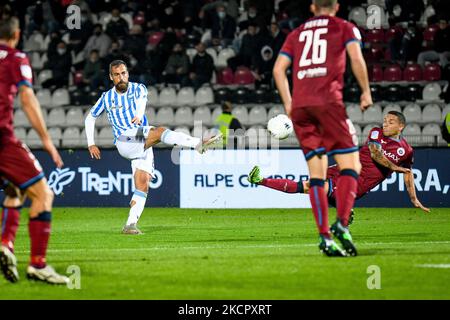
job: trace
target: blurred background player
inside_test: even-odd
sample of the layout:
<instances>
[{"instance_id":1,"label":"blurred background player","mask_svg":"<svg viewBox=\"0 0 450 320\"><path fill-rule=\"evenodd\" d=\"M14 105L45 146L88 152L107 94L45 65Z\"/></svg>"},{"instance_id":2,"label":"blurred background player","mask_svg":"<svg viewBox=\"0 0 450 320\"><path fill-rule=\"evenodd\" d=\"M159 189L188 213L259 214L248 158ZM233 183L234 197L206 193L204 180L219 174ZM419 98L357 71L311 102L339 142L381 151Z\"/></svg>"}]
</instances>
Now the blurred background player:
<instances>
[{"instance_id":1,"label":"blurred background player","mask_svg":"<svg viewBox=\"0 0 450 320\"><path fill-rule=\"evenodd\" d=\"M339 8L336 0L313 0L311 7L314 16L289 34L276 61L273 73L275 81L286 111L294 123L294 128L306 158L310 174L310 200L320 235L319 249L328 256L358 255L348 228L348 220L356 197L358 176L361 169L358 152L357 139L353 125L347 115L343 101L343 78L346 62L346 50L349 55L353 72L361 88L360 106L363 111L373 103L370 90L366 65L361 50L361 36L359 30L352 24L335 16ZM337 182L336 198L337 202L337 220L330 229L341 242L345 250L341 250L332 239L328 222L328 200L324 186L327 172L328 160L326 155L334 156L340 171L340 176ZM292 64L293 90L291 95L286 72Z\"/></svg>"},{"instance_id":2,"label":"blurred background player","mask_svg":"<svg viewBox=\"0 0 450 320\"><path fill-rule=\"evenodd\" d=\"M223 135L219 134L204 140L180 132L176 132L166 128L149 126L148 120L144 113L147 103L147 89L145 85L128 81L129 77L128 70L125 62L121 60L115 60L110 63L109 71L114 87L102 94L85 119L85 125L89 152L92 158L100 159L100 150L94 143L95 122L102 112L107 111L108 120L113 129L114 137L114 142L121 156L131 161L132 170L135 184L135 191L130 202L129 217L122 231L125 234L142 234L136 226L145 206L149 184L154 174L154 160L152 146L160 142L170 145L176 145L196 149L199 153L203 153L209 148L221 141Z\"/></svg>"},{"instance_id":3,"label":"blurred background player","mask_svg":"<svg viewBox=\"0 0 450 320\"><path fill-rule=\"evenodd\" d=\"M46 264L46 252L50 235L51 215L53 196L39 162L25 145L15 137L13 125L13 98L18 92L22 107L30 122L42 141L43 147L50 155L58 168L63 167L63 162L50 137L43 119L39 103L34 94L32 87L32 70L25 54L15 49L19 41L20 36L19 21L14 16L0 19L0 85L0 175L11 183L5 190L6 196L2 213L2 227L0 259L0 265L5 278L11 282L15 282L19 280L14 253L14 243L20 216L19 211L24 199L24 194L31 199L29 230L31 242L31 257L27 272L27 277L53 284L64 284L68 283L68 278L55 272L53 268Z\"/></svg>"},{"instance_id":4,"label":"blurred background player","mask_svg":"<svg viewBox=\"0 0 450 320\"><path fill-rule=\"evenodd\" d=\"M412 172L413 156L413 149L401 135L406 124L404 115L396 111L390 111L384 118L382 130L381 128L373 128L370 132L366 142L359 152L362 168L358 181L358 185L356 199L361 198L387 178L394 172L404 173L404 179L411 202L417 208L419 208L426 212L430 212L429 208L424 207L417 197L414 182L414 176ZM277 190L287 193L309 193L310 189L310 185L309 181L301 181L297 182L289 179L276 179L262 178L260 175L260 169L256 165L248 175L249 182ZM328 166L327 177L324 187L328 197L329 204L336 206L337 181L340 174L338 167L336 165Z\"/></svg>"}]
</instances>

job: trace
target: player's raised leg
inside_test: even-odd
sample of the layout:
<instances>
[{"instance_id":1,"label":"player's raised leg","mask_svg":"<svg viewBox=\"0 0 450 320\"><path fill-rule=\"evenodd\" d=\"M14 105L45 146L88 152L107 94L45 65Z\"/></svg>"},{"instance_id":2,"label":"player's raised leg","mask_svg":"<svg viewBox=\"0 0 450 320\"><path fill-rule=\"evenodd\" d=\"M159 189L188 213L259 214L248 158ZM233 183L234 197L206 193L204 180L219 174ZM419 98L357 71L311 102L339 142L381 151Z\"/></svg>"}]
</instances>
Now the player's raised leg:
<instances>
[{"instance_id":1,"label":"player's raised leg","mask_svg":"<svg viewBox=\"0 0 450 320\"><path fill-rule=\"evenodd\" d=\"M199 138L188 135L184 133L180 132L173 131L164 127L158 127L150 130L145 145L145 149L146 149L160 142L170 145L178 145L178 146L196 149L200 154L204 153L208 149L217 145L221 142L222 134L220 133L211 137L209 137L203 140Z\"/></svg>"},{"instance_id":2,"label":"player's raised leg","mask_svg":"<svg viewBox=\"0 0 450 320\"><path fill-rule=\"evenodd\" d=\"M142 213L144 209L147 197L148 191L148 186L151 179L152 178L150 174L144 170L136 169L134 174L135 188L132 198L130 202L130 209L128 218L126 224L123 229L121 233L128 234L142 234L142 232L137 228L137 224Z\"/></svg>"}]
</instances>

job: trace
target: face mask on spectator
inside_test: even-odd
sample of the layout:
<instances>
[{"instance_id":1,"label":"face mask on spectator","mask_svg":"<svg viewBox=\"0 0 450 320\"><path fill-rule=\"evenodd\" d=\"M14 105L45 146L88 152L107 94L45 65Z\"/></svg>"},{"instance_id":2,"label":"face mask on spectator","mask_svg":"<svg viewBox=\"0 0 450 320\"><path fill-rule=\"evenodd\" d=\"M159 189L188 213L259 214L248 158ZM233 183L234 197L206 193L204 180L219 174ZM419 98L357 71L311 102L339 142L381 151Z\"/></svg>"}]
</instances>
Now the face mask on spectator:
<instances>
[{"instance_id":1,"label":"face mask on spectator","mask_svg":"<svg viewBox=\"0 0 450 320\"><path fill-rule=\"evenodd\" d=\"M58 48L57 50L58 54L62 55L66 53L66 49L62 48Z\"/></svg>"},{"instance_id":2,"label":"face mask on spectator","mask_svg":"<svg viewBox=\"0 0 450 320\"><path fill-rule=\"evenodd\" d=\"M119 21L119 17L112 17L111 20L115 22Z\"/></svg>"},{"instance_id":3,"label":"face mask on spectator","mask_svg":"<svg viewBox=\"0 0 450 320\"><path fill-rule=\"evenodd\" d=\"M171 15L173 12L173 8L172 7L168 7L165 9L165 13L168 15Z\"/></svg>"},{"instance_id":4,"label":"face mask on spectator","mask_svg":"<svg viewBox=\"0 0 450 320\"><path fill-rule=\"evenodd\" d=\"M224 19L226 15L227 14L223 11L220 11L219 13L218 11L218 15L220 19Z\"/></svg>"},{"instance_id":5,"label":"face mask on spectator","mask_svg":"<svg viewBox=\"0 0 450 320\"><path fill-rule=\"evenodd\" d=\"M93 33L97 36L101 35L102 32L99 30L97 30Z\"/></svg>"},{"instance_id":6,"label":"face mask on spectator","mask_svg":"<svg viewBox=\"0 0 450 320\"><path fill-rule=\"evenodd\" d=\"M250 11L248 14L249 17L251 18L255 18L257 15L258 14L254 11Z\"/></svg>"}]
</instances>

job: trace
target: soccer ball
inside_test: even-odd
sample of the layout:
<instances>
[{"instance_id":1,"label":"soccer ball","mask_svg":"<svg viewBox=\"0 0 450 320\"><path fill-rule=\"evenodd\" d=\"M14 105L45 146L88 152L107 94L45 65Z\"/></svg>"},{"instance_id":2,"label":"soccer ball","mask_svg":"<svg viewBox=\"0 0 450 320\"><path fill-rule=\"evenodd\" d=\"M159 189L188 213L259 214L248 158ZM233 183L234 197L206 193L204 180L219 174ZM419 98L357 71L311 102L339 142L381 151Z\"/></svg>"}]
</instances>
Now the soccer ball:
<instances>
[{"instance_id":1,"label":"soccer ball","mask_svg":"<svg viewBox=\"0 0 450 320\"><path fill-rule=\"evenodd\" d=\"M279 114L268 121L267 129L274 138L281 140L286 139L293 131L293 126L292 122L288 117L287 115L283 114Z\"/></svg>"}]
</instances>

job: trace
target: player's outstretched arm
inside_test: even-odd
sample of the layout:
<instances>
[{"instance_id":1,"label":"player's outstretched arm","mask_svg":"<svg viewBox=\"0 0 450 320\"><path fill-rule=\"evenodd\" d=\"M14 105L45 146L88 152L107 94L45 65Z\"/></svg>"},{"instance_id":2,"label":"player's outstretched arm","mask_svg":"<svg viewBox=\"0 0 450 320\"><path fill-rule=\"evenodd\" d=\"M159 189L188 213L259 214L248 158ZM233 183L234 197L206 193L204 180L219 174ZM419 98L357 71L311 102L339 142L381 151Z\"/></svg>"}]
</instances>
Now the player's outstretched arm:
<instances>
[{"instance_id":1,"label":"player's outstretched arm","mask_svg":"<svg viewBox=\"0 0 450 320\"><path fill-rule=\"evenodd\" d=\"M404 179L408 194L409 194L412 204L417 208L419 208L428 213L428 212L432 211L430 209L422 205L422 203L418 200L415 189L414 178L412 171L410 171L404 175Z\"/></svg>"},{"instance_id":2,"label":"player's outstretched arm","mask_svg":"<svg viewBox=\"0 0 450 320\"><path fill-rule=\"evenodd\" d=\"M350 60L353 74L354 74L357 80L362 92L360 100L360 106L362 111L366 110L369 107L373 104L369 83L368 73L367 68L361 49L359 42L350 42L346 47Z\"/></svg>"},{"instance_id":3,"label":"player's outstretched arm","mask_svg":"<svg viewBox=\"0 0 450 320\"><path fill-rule=\"evenodd\" d=\"M32 88L22 85L19 89L19 97L24 111L32 126L36 131L40 138L43 144L44 149L49 153L57 167L60 168L64 165L60 155L53 143L48 133L46 125L43 118L41 108L39 102L36 97Z\"/></svg>"},{"instance_id":4,"label":"player's outstretched arm","mask_svg":"<svg viewBox=\"0 0 450 320\"><path fill-rule=\"evenodd\" d=\"M275 82L283 103L286 112L289 117L291 117L292 99L289 86L289 82L286 73L287 70L291 64L291 60L286 56L280 54L277 59L274 66L273 71L273 75Z\"/></svg>"},{"instance_id":5,"label":"player's outstretched arm","mask_svg":"<svg viewBox=\"0 0 450 320\"><path fill-rule=\"evenodd\" d=\"M95 124L96 118L91 115L93 114L89 113L86 118L85 121L85 129L87 140L89 153L90 153L91 158L94 158L98 160L101 159L101 153L99 148L95 145L94 136L95 128Z\"/></svg>"},{"instance_id":6,"label":"player's outstretched arm","mask_svg":"<svg viewBox=\"0 0 450 320\"><path fill-rule=\"evenodd\" d=\"M371 153L371 156L374 161L383 166L393 171L406 174L406 173L410 173L410 169L398 166L393 163L385 157L382 151L382 149L380 145L375 143L369 143L368 146Z\"/></svg>"}]
</instances>

